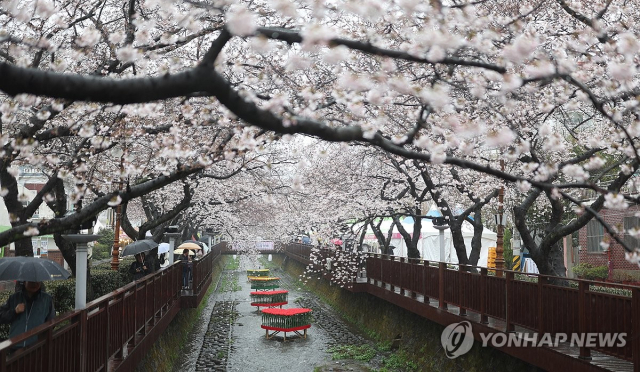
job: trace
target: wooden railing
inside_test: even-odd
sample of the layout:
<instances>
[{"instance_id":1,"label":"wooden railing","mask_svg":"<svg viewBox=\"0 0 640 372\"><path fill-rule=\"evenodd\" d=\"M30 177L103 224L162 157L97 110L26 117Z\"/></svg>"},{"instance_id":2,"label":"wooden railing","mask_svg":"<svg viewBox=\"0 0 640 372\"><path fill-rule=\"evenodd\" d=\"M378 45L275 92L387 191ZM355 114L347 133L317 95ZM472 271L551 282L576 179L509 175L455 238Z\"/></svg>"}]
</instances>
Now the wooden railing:
<instances>
[{"instance_id":1,"label":"wooden railing","mask_svg":"<svg viewBox=\"0 0 640 372\"><path fill-rule=\"evenodd\" d=\"M178 263L129 284L87 304L86 309L69 312L25 333L0 343L0 372L37 371L49 372L67 371L71 372L124 371L133 370L145 351L166 327L180 310L183 268L184 263ZM200 300L211 279L214 260L220 256L220 246L193 263L193 276L191 296ZM35 336L37 341L25 348L14 351L12 346ZM149 333L153 333L153 337L147 337Z\"/></svg>"},{"instance_id":2,"label":"wooden railing","mask_svg":"<svg viewBox=\"0 0 640 372\"><path fill-rule=\"evenodd\" d=\"M610 347L597 346L593 349L634 363L635 371L640 370L640 287L540 275L530 275L504 270L502 276L492 275L486 268L449 264L375 254L366 254L366 278L368 285L383 287L415 299L419 296L424 296L423 304L436 299L440 308L446 309L449 304L460 308L460 316L469 311L478 313L483 324L491 318L504 322L505 326L498 331L511 332L516 325L539 334L548 333L554 337L558 333L585 335L591 333L626 333L626 345ZM290 243L286 248L287 255L306 264L308 259L315 260L314 269L321 269L323 277L330 277L322 263L334 250L322 250L320 254L312 252L312 247ZM607 293L597 289L603 286L625 290L628 295ZM592 349L582 346L579 353L583 357L589 357ZM343 260L334 260L334 266L329 270L335 270ZM354 273L351 280L357 280Z\"/></svg>"},{"instance_id":3,"label":"wooden railing","mask_svg":"<svg viewBox=\"0 0 640 372\"><path fill-rule=\"evenodd\" d=\"M441 308L453 305L460 308L462 313L473 311L479 314L482 319L494 318L506 322L505 331L513 331L516 325L541 334L548 333L553 336L559 333L572 334L605 333L627 333L626 344L622 347L595 347L594 349L632 362L634 354L639 355L640 342L634 336L639 334L632 319L640 319L640 308L632 305L640 299L640 287L606 284L607 287L628 290L629 296L606 293L596 290L604 283L539 275L527 275L505 270L502 277L490 275L486 268L449 264L449 269L444 263L415 260L409 262L402 258L373 254L366 259L367 279L372 283L389 284L392 290L398 289L403 293L411 292L412 296L421 295L431 299L437 299ZM582 356L590 356L590 348L583 347L580 351ZM515 274L521 274L522 278L516 278Z\"/></svg>"},{"instance_id":4,"label":"wooden railing","mask_svg":"<svg viewBox=\"0 0 640 372\"><path fill-rule=\"evenodd\" d=\"M0 343L0 371L109 371L113 365L122 363L127 357L130 350L134 349L148 330L170 313L174 315L179 309L180 286L182 273L180 265L174 265L129 284L109 294L88 303L85 309L69 312L25 333ZM37 342L25 348L13 351L11 346L34 336L38 338Z\"/></svg>"},{"instance_id":5,"label":"wooden railing","mask_svg":"<svg viewBox=\"0 0 640 372\"><path fill-rule=\"evenodd\" d=\"M203 285L207 282L212 273L213 265L214 260L221 255L221 249L212 249L210 252L199 260L194 260L192 269L193 279L191 285L192 285L192 289L195 293L199 293L202 289Z\"/></svg>"}]
</instances>

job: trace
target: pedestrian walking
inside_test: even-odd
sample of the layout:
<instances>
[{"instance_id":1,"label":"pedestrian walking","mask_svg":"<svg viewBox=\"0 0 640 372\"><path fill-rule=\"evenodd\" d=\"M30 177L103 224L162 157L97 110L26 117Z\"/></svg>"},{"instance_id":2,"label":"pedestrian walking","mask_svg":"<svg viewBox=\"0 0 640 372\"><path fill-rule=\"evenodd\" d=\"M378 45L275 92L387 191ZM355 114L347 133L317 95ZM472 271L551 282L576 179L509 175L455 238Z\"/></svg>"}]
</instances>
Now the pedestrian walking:
<instances>
[{"instance_id":1,"label":"pedestrian walking","mask_svg":"<svg viewBox=\"0 0 640 372\"><path fill-rule=\"evenodd\" d=\"M28 331L54 318L55 314L53 299L51 296L42 290L42 282L36 282L26 281L22 290L12 294L4 304L0 306L0 324L10 324L9 338L13 337ZM25 347L37 341L37 336L33 336L20 343L13 346L13 350Z\"/></svg>"},{"instance_id":2,"label":"pedestrian walking","mask_svg":"<svg viewBox=\"0 0 640 372\"><path fill-rule=\"evenodd\" d=\"M131 265L129 269L129 273L133 276L133 280L137 280L147 275L151 272L145 260L145 256L144 252L135 255L136 260Z\"/></svg>"},{"instance_id":3,"label":"pedestrian walking","mask_svg":"<svg viewBox=\"0 0 640 372\"><path fill-rule=\"evenodd\" d=\"M189 250L187 249L183 249L183 251L179 258L180 261L184 261L183 268L183 289L188 289L189 287L189 282L191 275L191 258L189 255Z\"/></svg>"}]
</instances>

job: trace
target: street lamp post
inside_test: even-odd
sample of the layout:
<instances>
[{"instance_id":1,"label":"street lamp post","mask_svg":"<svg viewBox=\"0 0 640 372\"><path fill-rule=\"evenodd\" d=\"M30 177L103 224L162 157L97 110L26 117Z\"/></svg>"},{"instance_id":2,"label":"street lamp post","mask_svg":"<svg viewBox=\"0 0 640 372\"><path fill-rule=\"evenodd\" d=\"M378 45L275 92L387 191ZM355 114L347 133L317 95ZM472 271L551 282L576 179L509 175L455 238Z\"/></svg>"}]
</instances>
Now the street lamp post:
<instances>
[{"instance_id":1,"label":"street lamp post","mask_svg":"<svg viewBox=\"0 0 640 372\"><path fill-rule=\"evenodd\" d=\"M165 236L169 237L169 246L170 244L169 253L169 265L172 265L174 263L174 259L175 241L181 234L178 230L178 226L169 226L165 228Z\"/></svg>"},{"instance_id":2,"label":"street lamp post","mask_svg":"<svg viewBox=\"0 0 640 372\"><path fill-rule=\"evenodd\" d=\"M504 197L504 185L499 189L498 200L499 203L498 208L498 213L496 216L497 230L496 253L495 266L496 264L496 277L503 277L504 263L504 249L503 245L504 229L504 211L503 207ZM504 160L500 158L501 171L504 171Z\"/></svg>"},{"instance_id":3,"label":"street lamp post","mask_svg":"<svg viewBox=\"0 0 640 372\"><path fill-rule=\"evenodd\" d=\"M120 227L122 208L119 203L115 209L115 219L114 234L114 238L112 250L111 269L118 272L119 264L119 247ZM122 190L122 182L120 182L118 191Z\"/></svg>"},{"instance_id":4,"label":"street lamp post","mask_svg":"<svg viewBox=\"0 0 640 372\"><path fill-rule=\"evenodd\" d=\"M96 219L88 221L76 230L70 232L70 234L63 234L62 238L72 243L76 243L76 275L75 298L75 310L85 309L86 305L87 271L87 266L88 254L87 243L98 239L100 235L88 234L81 234L79 230L84 229L92 228Z\"/></svg>"},{"instance_id":5,"label":"street lamp post","mask_svg":"<svg viewBox=\"0 0 640 372\"><path fill-rule=\"evenodd\" d=\"M440 262L446 262L445 252L444 235L444 231L449 228L444 217L436 217L433 221L433 227L439 230L440 250L440 257L439 255Z\"/></svg>"}]
</instances>

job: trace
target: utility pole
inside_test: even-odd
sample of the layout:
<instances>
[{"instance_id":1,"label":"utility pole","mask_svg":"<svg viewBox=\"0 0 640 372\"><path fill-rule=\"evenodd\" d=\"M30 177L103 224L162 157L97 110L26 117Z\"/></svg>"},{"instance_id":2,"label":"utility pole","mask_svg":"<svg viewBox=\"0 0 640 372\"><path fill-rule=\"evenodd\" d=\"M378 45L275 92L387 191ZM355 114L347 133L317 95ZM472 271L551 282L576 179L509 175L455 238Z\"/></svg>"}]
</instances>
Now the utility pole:
<instances>
[{"instance_id":1,"label":"utility pole","mask_svg":"<svg viewBox=\"0 0 640 372\"><path fill-rule=\"evenodd\" d=\"M496 264L496 277L503 277L504 263L504 254L503 239L504 233L503 216L504 210L503 206L504 198L504 184L500 188L498 196L499 205L498 208L498 213L496 216L497 230L496 253L495 266ZM504 160L500 158L500 163L501 169L504 173Z\"/></svg>"},{"instance_id":2,"label":"utility pole","mask_svg":"<svg viewBox=\"0 0 640 372\"><path fill-rule=\"evenodd\" d=\"M111 269L118 272L119 264L119 245L120 225L122 209L121 204L118 204L115 210L114 240L113 243L112 252ZM119 182L118 190L121 191L122 189L122 182Z\"/></svg>"}]
</instances>

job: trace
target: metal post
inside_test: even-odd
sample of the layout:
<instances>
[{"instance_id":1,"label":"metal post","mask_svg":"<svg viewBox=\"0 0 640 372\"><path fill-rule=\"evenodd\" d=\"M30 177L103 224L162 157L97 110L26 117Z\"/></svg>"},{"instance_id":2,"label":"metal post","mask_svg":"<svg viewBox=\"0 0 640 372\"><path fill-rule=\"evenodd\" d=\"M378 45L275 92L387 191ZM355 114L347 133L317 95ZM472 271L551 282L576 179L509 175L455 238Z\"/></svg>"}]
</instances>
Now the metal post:
<instances>
[{"instance_id":1,"label":"metal post","mask_svg":"<svg viewBox=\"0 0 640 372\"><path fill-rule=\"evenodd\" d=\"M86 243L78 243L76 251L76 271L77 275L76 277L75 300L75 310L85 309L86 305L86 296L87 274L87 257L88 251Z\"/></svg>"},{"instance_id":2,"label":"metal post","mask_svg":"<svg viewBox=\"0 0 640 372\"><path fill-rule=\"evenodd\" d=\"M165 234L169 236L169 246L170 244L169 253L169 263L171 266L174 262L174 256L175 244L176 238L181 234L175 234L171 233L169 234Z\"/></svg>"},{"instance_id":3,"label":"metal post","mask_svg":"<svg viewBox=\"0 0 640 372\"><path fill-rule=\"evenodd\" d=\"M440 250L440 254L439 259L440 262L446 262L445 251L445 249L444 230L448 229L450 227L447 225L442 225L434 224L433 227L438 230L439 230Z\"/></svg>"},{"instance_id":4,"label":"metal post","mask_svg":"<svg viewBox=\"0 0 640 372\"><path fill-rule=\"evenodd\" d=\"M66 234L61 236L62 238L72 243L76 243L76 276L75 299L75 310L81 310L86 308L86 298L87 276L87 243L98 239L99 235L71 234Z\"/></svg>"},{"instance_id":5,"label":"metal post","mask_svg":"<svg viewBox=\"0 0 640 372\"><path fill-rule=\"evenodd\" d=\"M504 186L501 186L498 197L499 204L498 207L498 212L499 220L497 226L496 256L495 262L496 268L496 277L503 277L504 263L504 258L503 251L504 253L503 242L504 231L503 220L503 215L504 211L503 207L504 197ZM500 158L501 171L504 171L504 160Z\"/></svg>"},{"instance_id":6,"label":"metal post","mask_svg":"<svg viewBox=\"0 0 640 372\"><path fill-rule=\"evenodd\" d=\"M446 262L445 252L444 235L444 230L441 229L439 232L440 252L440 261L442 262Z\"/></svg>"},{"instance_id":7,"label":"metal post","mask_svg":"<svg viewBox=\"0 0 640 372\"><path fill-rule=\"evenodd\" d=\"M119 264L119 244L120 226L122 210L121 203L115 209L115 219L114 234L114 238L112 250L111 269L118 272ZM118 190L121 191L122 189L122 182L120 182Z\"/></svg>"}]
</instances>

